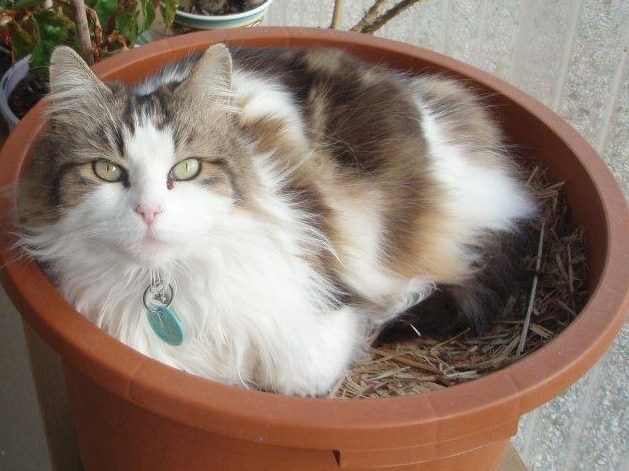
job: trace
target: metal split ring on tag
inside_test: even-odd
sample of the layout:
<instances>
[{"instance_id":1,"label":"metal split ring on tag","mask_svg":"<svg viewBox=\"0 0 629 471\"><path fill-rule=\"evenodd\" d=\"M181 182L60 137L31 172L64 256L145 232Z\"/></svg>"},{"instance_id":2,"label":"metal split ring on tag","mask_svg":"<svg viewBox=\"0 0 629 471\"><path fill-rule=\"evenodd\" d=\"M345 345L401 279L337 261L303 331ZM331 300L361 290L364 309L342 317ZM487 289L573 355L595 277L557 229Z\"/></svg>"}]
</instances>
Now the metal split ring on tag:
<instances>
[{"instance_id":1,"label":"metal split ring on tag","mask_svg":"<svg viewBox=\"0 0 629 471\"><path fill-rule=\"evenodd\" d=\"M171 284L165 284L161 281L157 281L148 286L144 292L143 297L143 304L150 312L158 312L162 309L170 306L174 298L174 290Z\"/></svg>"},{"instance_id":2,"label":"metal split ring on tag","mask_svg":"<svg viewBox=\"0 0 629 471\"><path fill-rule=\"evenodd\" d=\"M185 337L185 333L183 323L174 310L170 308L172 302L175 295L172 285L165 283L159 279L156 279L147 287L143 294L143 303L147 310L146 312L147 320L153 331L161 340L172 346L178 346L182 344Z\"/></svg>"}]
</instances>

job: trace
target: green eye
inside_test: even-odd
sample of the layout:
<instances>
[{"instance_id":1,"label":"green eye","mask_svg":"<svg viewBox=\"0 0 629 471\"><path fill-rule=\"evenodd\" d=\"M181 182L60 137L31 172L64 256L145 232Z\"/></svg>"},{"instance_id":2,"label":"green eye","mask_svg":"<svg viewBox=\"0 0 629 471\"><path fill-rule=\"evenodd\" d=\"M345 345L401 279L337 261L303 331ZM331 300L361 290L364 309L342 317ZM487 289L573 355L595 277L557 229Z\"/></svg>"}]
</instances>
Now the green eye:
<instances>
[{"instance_id":1,"label":"green eye","mask_svg":"<svg viewBox=\"0 0 629 471\"><path fill-rule=\"evenodd\" d=\"M93 162L93 170L97 177L107 182L118 182L122 180L124 176L124 171L122 167L107 160L100 159Z\"/></svg>"},{"instance_id":2,"label":"green eye","mask_svg":"<svg viewBox=\"0 0 629 471\"><path fill-rule=\"evenodd\" d=\"M196 177L200 172L201 168L201 164L198 159L194 158L189 158L178 163L172 168L171 173L173 179L179 181L185 181L190 180Z\"/></svg>"}]
</instances>

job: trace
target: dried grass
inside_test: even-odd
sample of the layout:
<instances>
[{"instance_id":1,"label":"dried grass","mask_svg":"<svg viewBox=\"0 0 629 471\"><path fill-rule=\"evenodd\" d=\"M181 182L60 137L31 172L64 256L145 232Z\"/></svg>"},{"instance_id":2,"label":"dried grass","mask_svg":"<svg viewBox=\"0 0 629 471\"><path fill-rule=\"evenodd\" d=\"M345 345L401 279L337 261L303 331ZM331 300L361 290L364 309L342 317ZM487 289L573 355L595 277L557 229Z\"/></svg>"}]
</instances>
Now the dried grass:
<instances>
[{"instance_id":1,"label":"dried grass","mask_svg":"<svg viewBox=\"0 0 629 471\"><path fill-rule=\"evenodd\" d=\"M450 338L430 337L419 335L417 339L372 348L369 356L354 366L331 392L329 398L383 398L427 392L466 382L500 369L545 345L568 326L577 315L585 299L584 287L586 267L582 229L573 229L569 223L567 206L562 192L563 183L548 184L544 170L536 166L530 173L529 181L543 210L543 217L537 229L540 235L538 247L523 261L527 270L535 274L531 288L512 294L501 316L486 335L472 336L468 330Z\"/></svg>"}]
</instances>

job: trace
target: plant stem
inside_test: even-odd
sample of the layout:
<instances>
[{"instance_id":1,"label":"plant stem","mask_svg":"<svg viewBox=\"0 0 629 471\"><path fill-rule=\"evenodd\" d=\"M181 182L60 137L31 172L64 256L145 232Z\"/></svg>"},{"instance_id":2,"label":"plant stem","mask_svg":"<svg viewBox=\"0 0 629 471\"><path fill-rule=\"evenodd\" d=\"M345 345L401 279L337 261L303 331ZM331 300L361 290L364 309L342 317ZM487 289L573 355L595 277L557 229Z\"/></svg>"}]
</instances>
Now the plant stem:
<instances>
[{"instance_id":1,"label":"plant stem","mask_svg":"<svg viewBox=\"0 0 629 471\"><path fill-rule=\"evenodd\" d=\"M86 15L92 23L94 32L94 46L92 49L92 51L94 62L100 62L101 56L103 45L103 29L101 25L97 14L95 10L87 6L85 6Z\"/></svg>"},{"instance_id":2,"label":"plant stem","mask_svg":"<svg viewBox=\"0 0 629 471\"><path fill-rule=\"evenodd\" d=\"M364 32L364 28L373 23L382 13L385 8L387 0L376 0L374 3L355 26L351 28L351 31L358 32Z\"/></svg>"},{"instance_id":3,"label":"plant stem","mask_svg":"<svg viewBox=\"0 0 629 471\"><path fill-rule=\"evenodd\" d=\"M343 0L335 0L332 21L330 28L334 29L338 29L341 20L342 14L342 12Z\"/></svg>"},{"instance_id":4,"label":"plant stem","mask_svg":"<svg viewBox=\"0 0 629 471\"><path fill-rule=\"evenodd\" d=\"M359 32L368 34L372 34L383 26L389 21L403 11L421 0L402 0L383 13L384 8L387 0L376 0L374 4L367 12L359 22L358 24L351 28L351 31Z\"/></svg>"},{"instance_id":5,"label":"plant stem","mask_svg":"<svg viewBox=\"0 0 629 471\"><path fill-rule=\"evenodd\" d=\"M88 64L94 64L93 50L92 46L84 1L82 0L71 0L74 8L75 20L77 27L77 33L80 45L82 55Z\"/></svg>"},{"instance_id":6,"label":"plant stem","mask_svg":"<svg viewBox=\"0 0 629 471\"><path fill-rule=\"evenodd\" d=\"M545 232L545 223L542 223L540 231L534 278L532 285L526 314L518 346L516 353L516 357L520 357L524 351L531 319L534 307L535 296L536 294L543 253Z\"/></svg>"}]
</instances>

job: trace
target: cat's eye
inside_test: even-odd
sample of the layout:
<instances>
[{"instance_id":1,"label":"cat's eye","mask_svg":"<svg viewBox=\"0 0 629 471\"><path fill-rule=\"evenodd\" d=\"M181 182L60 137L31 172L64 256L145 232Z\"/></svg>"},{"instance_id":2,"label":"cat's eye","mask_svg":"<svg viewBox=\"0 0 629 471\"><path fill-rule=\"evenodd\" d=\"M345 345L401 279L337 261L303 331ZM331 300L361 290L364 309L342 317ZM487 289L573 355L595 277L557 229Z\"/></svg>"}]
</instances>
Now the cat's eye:
<instances>
[{"instance_id":1,"label":"cat's eye","mask_svg":"<svg viewBox=\"0 0 629 471\"><path fill-rule=\"evenodd\" d=\"M172 168L171 173L173 179L179 181L185 181L193 179L199 175L201 168L201 164L198 159L194 158L190 158L182 161L178 163Z\"/></svg>"},{"instance_id":2,"label":"cat's eye","mask_svg":"<svg viewBox=\"0 0 629 471\"><path fill-rule=\"evenodd\" d=\"M110 161L104 159L94 160L93 165L93 170L97 177L107 182L117 182L121 181L124 177L124 169L120 166Z\"/></svg>"}]
</instances>

